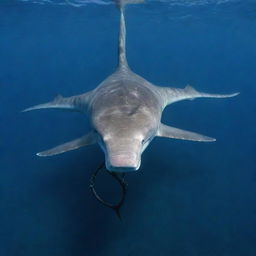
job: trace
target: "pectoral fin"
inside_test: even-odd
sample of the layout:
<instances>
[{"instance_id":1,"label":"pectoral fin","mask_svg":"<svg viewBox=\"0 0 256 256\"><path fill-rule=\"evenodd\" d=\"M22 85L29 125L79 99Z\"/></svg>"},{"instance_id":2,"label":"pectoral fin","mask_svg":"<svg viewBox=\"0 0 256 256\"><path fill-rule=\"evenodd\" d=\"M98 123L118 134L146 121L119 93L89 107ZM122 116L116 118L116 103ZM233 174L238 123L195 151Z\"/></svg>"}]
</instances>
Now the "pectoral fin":
<instances>
[{"instance_id":1,"label":"pectoral fin","mask_svg":"<svg viewBox=\"0 0 256 256\"><path fill-rule=\"evenodd\" d=\"M45 157L47 156L51 156L63 153L69 151L77 149L81 147L96 143L97 137L97 136L94 132L90 132L84 136L69 142L63 144L48 150L38 153L37 152L37 156Z\"/></svg>"},{"instance_id":2,"label":"pectoral fin","mask_svg":"<svg viewBox=\"0 0 256 256\"><path fill-rule=\"evenodd\" d=\"M74 111L86 112L87 106L89 101L92 94L92 91L80 95L69 97L63 97L60 95L59 95L52 101L27 108L21 112L24 112L41 109L50 109L48 108L55 109L62 109Z\"/></svg>"},{"instance_id":3,"label":"pectoral fin","mask_svg":"<svg viewBox=\"0 0 256 256\"><path fill-rule=\"evenodd\" d=\"M184 89L167 87L158 87L158 91L162 97L164 106L183 100L192 100L196 98L228 98L233 97L238 95L240 93L224 94L213 94L201 92L198 91L188 84Z\"/></svg>"},{"instance_id":4,"label":"pectoral fin","mask_svg":"<svg viewBox=\"0 0 256 256\"><path fill-rule=\"evenodd\" d=\"M169 126L162 124L160 124L158 131L157 136L161 137L165 137L169 138L186 140L204 142L212 142L217 140L213 138L212 138L196 133L183 130Z\"/></svg>"}]
</instances>

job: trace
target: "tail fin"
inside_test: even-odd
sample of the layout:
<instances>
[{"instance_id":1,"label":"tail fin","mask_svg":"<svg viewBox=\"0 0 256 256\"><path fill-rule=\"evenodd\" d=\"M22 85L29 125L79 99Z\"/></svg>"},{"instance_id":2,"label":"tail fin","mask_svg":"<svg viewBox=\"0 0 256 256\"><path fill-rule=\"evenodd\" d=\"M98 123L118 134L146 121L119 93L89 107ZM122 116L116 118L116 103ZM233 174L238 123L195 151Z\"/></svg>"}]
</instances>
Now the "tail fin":
<instances>
[{"instance_id":1,"label":"tail fin","mask_svg":"<svg viewBox=\"0 0 256 256\"><path fill-rule=\"evenodd\" d=\"M142 3L145 1L143 0L115 0L115 1L117 5L120 10L120 23L119 42L119 69L123 70L123 69L125 70L129 69L126 57L126 27L124 15L124 9L125 5L130 4L137 4Z\"/></svg>"},{"instance_id":2,"label":"tail fin","mask_svg":"<svg viewBox=\"0 0 256 256\"><path fill-rule=\"evenodd\" d=\"M138 4L146 2L143 0L115 0L115 1L120 8L122 8L126 5L129 4Z\"/></svg>"}]
</instances>

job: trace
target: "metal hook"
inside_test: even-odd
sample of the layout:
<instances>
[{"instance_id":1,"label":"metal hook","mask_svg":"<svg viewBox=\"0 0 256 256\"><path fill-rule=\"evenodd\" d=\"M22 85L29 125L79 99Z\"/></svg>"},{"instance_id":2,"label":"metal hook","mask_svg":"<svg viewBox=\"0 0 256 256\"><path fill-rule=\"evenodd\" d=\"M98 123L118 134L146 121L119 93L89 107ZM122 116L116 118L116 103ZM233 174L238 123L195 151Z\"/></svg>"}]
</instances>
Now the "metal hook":
<instances>
[{"instance_id":1,"label":"metal hook","mask_svg":"<svg viewBox=\"0 0 256 256\"><path fill-rule=\"evenodd\" d=\"M125 173L121 173L121 174L113 172L108 171L105 167L105 165L103 162L95 171L92 175L90 179L90 189L91 189L93 194L98 201L104 205L114 210L120 220L121 220L120 209L122 206L124 202L126 196L127 188L127 183L124 181ZM95 184L96 178L99 172L103 170L106 170L108 174L109 174L117 180L120 185L122 189L122 196L120 200L117 204L112 204L102 199L96 191L95 186Z\"/></svg>"}]
</instances>

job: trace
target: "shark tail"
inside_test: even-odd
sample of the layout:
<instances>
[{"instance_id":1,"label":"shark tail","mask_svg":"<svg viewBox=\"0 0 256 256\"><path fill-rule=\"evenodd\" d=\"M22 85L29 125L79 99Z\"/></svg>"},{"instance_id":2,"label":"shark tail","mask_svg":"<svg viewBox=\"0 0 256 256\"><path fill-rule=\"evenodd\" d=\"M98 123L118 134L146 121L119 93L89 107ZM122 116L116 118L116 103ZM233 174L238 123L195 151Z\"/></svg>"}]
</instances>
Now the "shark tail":
<instances>
[{"instance_id":1,"label":"shark tail","mask_svg":"<svg viewBox=\"0 0 256 256\"><path fill-rule=\"evenodd\" d=\"M126 27L124 13L124 7L129 4L139 4L144 2L144 0L115 0L116 3L118 8L120 9L120 22L119 41L119 63L118 65L120 70L125 70L129 69L129 68L126 57Z\"/></svg>"},{"instance_id":2,"label":"shark tail","mask_svg":"<svg viewBox=\"0 0 256 256\"><path fill-rule=\"evenodd\" d=\"M118 7L123 8L125 5L130 4L138 4L146 2L143 0L115 0L115 1L118 6Z\"/></svg>"}]
</instances>

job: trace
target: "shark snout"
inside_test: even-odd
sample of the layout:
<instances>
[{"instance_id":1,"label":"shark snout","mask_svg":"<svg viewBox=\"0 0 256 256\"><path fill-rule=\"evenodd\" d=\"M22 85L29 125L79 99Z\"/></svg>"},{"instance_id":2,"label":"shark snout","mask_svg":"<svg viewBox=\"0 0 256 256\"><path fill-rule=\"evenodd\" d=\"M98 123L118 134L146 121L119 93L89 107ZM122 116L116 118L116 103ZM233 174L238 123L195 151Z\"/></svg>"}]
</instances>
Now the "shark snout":
<instances>
[{"instance_id":1,"label":"shark snout","mask_svg":"<svg viewBox=\"0 0 256 256\"><path fill-rule=\"evenodd\" d=\"M118 154L109 156L106 163L106 166L109 171L118 172L126 172L135 171L139 169L140 165L140 158L137 154L133 153L121 153L123 154Z\"/></svg>"}]
</instances>

